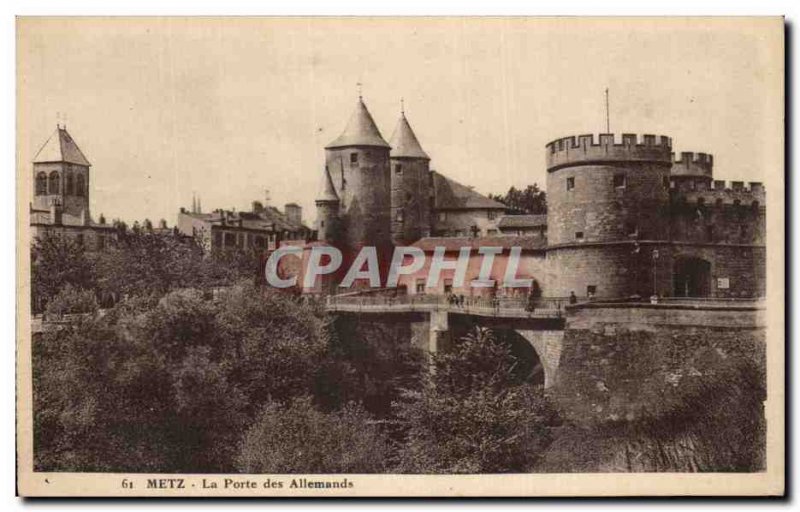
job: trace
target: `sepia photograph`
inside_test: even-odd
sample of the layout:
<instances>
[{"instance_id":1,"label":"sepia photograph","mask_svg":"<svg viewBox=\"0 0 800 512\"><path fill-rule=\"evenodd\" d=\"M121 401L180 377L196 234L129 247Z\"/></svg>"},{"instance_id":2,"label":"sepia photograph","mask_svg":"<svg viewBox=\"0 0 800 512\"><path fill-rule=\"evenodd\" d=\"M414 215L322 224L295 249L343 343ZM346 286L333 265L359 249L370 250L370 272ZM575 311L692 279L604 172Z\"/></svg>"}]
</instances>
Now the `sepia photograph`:
<instances>
[{"instance_id":1,"label":"sepia photograph","mask_svg":"<svg viewBox=\"0 0 800 512\"><path fill-rule=\"evenodd\" d=\"M17 486L20 496L290 497L783 495L784 491L784 195L784 19L770 17L22 17L16 20Z\"/></svg>"}]
</instances>

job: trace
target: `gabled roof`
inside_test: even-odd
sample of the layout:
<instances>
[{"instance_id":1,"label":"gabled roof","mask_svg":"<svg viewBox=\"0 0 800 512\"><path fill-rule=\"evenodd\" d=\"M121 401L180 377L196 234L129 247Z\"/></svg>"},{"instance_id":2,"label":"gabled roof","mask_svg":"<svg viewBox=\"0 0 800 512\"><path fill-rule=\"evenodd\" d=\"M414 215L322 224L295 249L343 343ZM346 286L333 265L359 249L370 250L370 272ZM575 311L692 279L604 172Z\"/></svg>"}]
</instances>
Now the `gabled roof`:
<instances>
[{"instance_id":1,"label":"gabled roof","mask_svg":"<svg viewBox=\"0 0 800 512\"><path fill-rule=\"evenodd\" d=\"M326 149L351 146L372 146L390 148L389 144L383 138L366 106L361 98L359 98L354 112L351 116L345 129L339 137L326 146Z\"/></svg>"},{"instance_id":2,"label":"gabled roof","mask_svg":"<svg viewBox=\"0 0 800 512\"><path fill-rule=\"evenodd\" d=\"M65 128L58 127L57 129L45 143L35 156L33 162L38 163L65 162L85 166L91 165Z\"/></svg>"},{"instance_id":3,"label":"gabled roof","mask_svg":"<svg viewBox=\"0 0 800 512\"><path fill-rule=\"evenodd\" d=\"M318 202L336 202L340 200L335 190L329 171L328 172L327 166L323 172L323 181L322 185L321 190L315 201Z\"/></svg>"},{"instance_id":4,"label":"gabled roof","mask_svg":"<svg viewBox=\"0 0 800 512\"><path fill-rule=\"evenodd\" d=\"M431 171L435 198L434 205L435 209L449 210L492 209L504 210L508 207L502 204L476 192L470 188L448 178L435 171Z\"/></svg>"},{"instance_id":5,"label":"gabled roof","mask_svg":"<svg viewBox=\"0 0 800 512\"><path fill-rule=\"evenodd\" d=\"M501 217L498 223L498 228L510 228L515 227L520 228L529 227L546 226L547 222L547 214L524 214L522 215L505 215Z\"/></svg>"},{"instance_id":6,"label":"gabled roof","mask_svg":"<svg viewBox=\"0 0 800 512\"><path fill-rule=\"evenodd\" d=\"M423 150L415 134L410 126L404 113L402 113L400 118L393 134L390 140L391 149L390 156L396 158L415 158L430 159L426 152Z\"/></svg>"}]
</instances>

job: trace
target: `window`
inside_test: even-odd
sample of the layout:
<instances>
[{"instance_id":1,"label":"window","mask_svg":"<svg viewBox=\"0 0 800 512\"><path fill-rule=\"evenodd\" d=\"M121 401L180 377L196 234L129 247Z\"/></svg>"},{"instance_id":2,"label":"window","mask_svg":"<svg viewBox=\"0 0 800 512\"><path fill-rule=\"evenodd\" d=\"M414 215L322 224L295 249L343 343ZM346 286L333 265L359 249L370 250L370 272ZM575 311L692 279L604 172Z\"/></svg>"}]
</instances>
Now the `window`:
<instances>
[{"instance_id":1,"label":"window","mask_svg":"<svg viewBox=\"0 0 800 512\"><path fill-rule=\"evenodd\" d=\"M587 296L590 297L594 296L597 292L597 286L595 285L588 285L587 288Z\"/></svg>"},{"instance_id":2,"label":"window","mask_svg":"<svg viewBox=\"0 0 800 512\"><path fill-rule=\"evenodd\" d=\"M103 250L105 247L105 238L103 235L99 235L97 238L97 245L99 250Z\"/></svg>"},{"instance_id":3,"label":"window","mask_svg":"<svg viewBox=\"0 0 800 512\"><path fill-rule=\"evenodd\" d=\"M569 191L573 190L575 187L575 178L573 177L568 177L566 180L566 190Z\"/></svg>"},{"instance_id":4,"label":"window","mask_svg":"<svg viewBox=\"0 0 800 512\"><path fill-rule=\"evenodd\" d=\"M354 167L358 165L358 153L354 152L355 153L350 153L350 161L351 167Z\"/></svg>"},{"instance_id":5,"label":"window","mask_svg":"<svg viewBox=\"0 0 800 512\"><path fill-rule=\"evenodd\" d=\"M232 247L236 245L236 237L235 233L224 233L223 238L224 236L224 245L227 247Z\"/></svg>"},{"instance_id":6,"label":"window","mask_svg":"<svg viewBox=\"0 0 800 512\"><path fill-rule=\"evenodd\" d=\"M496 212L493 210L488 210L487 212L487 216L488 220L494 220L496 216Z\"/></svg>"},{"instance_id":7,"label":"window","mask_svg":"<svg viewBox=\"0 0 800 512\"><path fill-rule=\"evenodd\" d=\"M583 240L584 236L584 232L582 231L579 231L575 232L575 239L578 240Z\"/></svg>"},{"instance_id":8,"label":"window","mask_svg":"<svg viewBox=\"0 0 800 512\"><path fill-rule=\"evenodd\" d=\"M690 180L689 182L689 186L690 190L695 190L696 188L696 184L694 180Z\"/></svg>"},{"instance_id":9,"label":"window","mask_svg":"<svg viewBox=\"0 0 800 512\"><path fill-rule=\"evenodd\" d=\"M65 194L68 195L73 195L75 192L75 182L73 174L71 172L66 175L66 189Z\"/></svg>"},{"instance_id":10,"label":"window","mask_svg":"<svg viewBox=\"0 0 800 512\"><path fill-rule=\"evenodd\" d=\"M59 174L56 170L50 173L49 180L49 194L59 194L60 183L60 179Z\"/></svg>"},{"instance_id":11,"label":"window","mask_svg":"<svg viewBox=\"0 0 800 512\"><path fill-rule=\"evenodd\" d=\"M424 277L416 280L416 292L421 294L425 292L425 281Z\"/></svg>"},{"instance_id":12,"label":"window","mask_svg":"<svg viewBox=\"0 0 800 512\"><path fill-rule=\"evenodd\" d=\"M36 181L35 192L36 195L47 195L47 175L43 172L39 172L36 177Z\"/></svg>"},{"instance_id":13,"label":"window","mask_svg":"<svg viewBox=\"0 0 800 512\"><path fill-rule=\"evenodd\" d=\"M78 245L83 246L84 244L84 235L82 234L78 234L76 238L77 240Z\"/></svg>"},{"instance_id":14,"label":"window","mask_svg":"<svg viewBox=\"0 0 800 512\"><path fill-rule=\"evenodd\" d=\"M403 210L397 210L395 218L396 222L403 222L404 220L404 214Z\"/></svg>"},{"instance_id":15,"label":"window","mask_svg":"<svg viewBox=\"0 0 800 512\"><path fill-rule=\"evenodd\" d=\"M439 213L438 217L439 221L445 221L447 220L447 216L446 212L439 212Z\"/></svg>"},{"instance_id":16,"label":"window","mask_svg":"<svg viewBox=\"0 0 800 512\"><path fill-rule=\"evenodd\" d=\"M707 225L706 228L706 237L708 242L713 242L714 240L714 226L712 225Z\"/></svg>"},{"instance_id":17,"label":"window","mask_svg":"<svg viewBox=\"0 0 800 512\"><path fill-rule=\"evenodd\" d=\"M638 226L634 223L629 222L625 224L625 234L630 237L634 237L634 236L638 235Z\"/></svg>"},{"instance_id":18,"label":"window","mask_svg":"<svg viewBox=\"0 0 800 512\"><path fill-rule=\"evenodd\" d=\"M402 166L401 164L396 164L395 167L395 174L398 175L402 175L403 171Z\"/></svg>"},{"instance_id":19,"label":"window","mask_svg":"<svg viewBox=\"0 0 800 512\"><path fill-rule=\"evenodd\" d=\"M625 188L626 186L626 178L625 174L615 174L613 177L613 184L615 188Z\"/></svg>"},{"instance_id":20,"label":"window","mask_svg":"<svg viewBox=\"0 0 800 512\"><path fill-rule=\"evenodd\" d=\"M82 174L78 174L76 180L76 195L82 198L85 194L85 186L84 177Z\"/></svg>"},{"instance_id":21,"label":"window","mask_svg":"<svg viewBox=\"0 0 800 512\"><path fill-rule=\"evenodd\" d=\"M321 220L320 223L320 227L323 228L325 227L325 223L324 220Z\"/></svg>"},{"instance_id":22,"label":"window","mask_svg":"<svg viewBox=\"0 0 800 512\"><path fill-rule=\"evenodd\" d=\"M448 294L452 293L453 289L453 283L452 279L445 279L444 284L444 294Z\"/></svg>"}]
</instances>

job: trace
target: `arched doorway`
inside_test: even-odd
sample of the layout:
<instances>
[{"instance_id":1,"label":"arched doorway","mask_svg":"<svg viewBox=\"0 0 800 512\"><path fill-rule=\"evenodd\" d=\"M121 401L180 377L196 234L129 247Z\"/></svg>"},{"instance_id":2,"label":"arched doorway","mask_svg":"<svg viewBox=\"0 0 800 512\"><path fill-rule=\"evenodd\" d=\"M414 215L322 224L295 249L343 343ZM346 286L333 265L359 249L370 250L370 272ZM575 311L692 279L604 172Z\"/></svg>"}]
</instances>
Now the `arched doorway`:
<instances>
[{"instance_id":1,"label":"arched doorway","mask_svg":"<svg viewBox=\"0 0 800 512\"><path fill-rule=\"evenodd\" d=\"M677 257L674 263L674 295L677 297L708 297L711 293L711 263L701 258L693 257Z\"/></svg>"}]
</instances>

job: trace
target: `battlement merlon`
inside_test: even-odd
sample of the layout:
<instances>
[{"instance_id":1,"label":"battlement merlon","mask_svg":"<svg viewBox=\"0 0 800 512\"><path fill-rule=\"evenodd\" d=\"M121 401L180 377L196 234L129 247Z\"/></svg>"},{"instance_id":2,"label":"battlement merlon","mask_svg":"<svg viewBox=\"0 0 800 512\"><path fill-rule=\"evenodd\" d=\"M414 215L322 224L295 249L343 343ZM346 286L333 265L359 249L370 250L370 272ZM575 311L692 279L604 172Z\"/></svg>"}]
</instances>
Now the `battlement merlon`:
<instances>
[{"instance_id":1,"label":"battlement merlon","mask_svg":"<svg viewBox=\"0 0 800 512\"><path fill-rule=\"evenodd\" d=\"M675 158L675 154L673 152L673 162L671 172L671 176L682 177L700 177L709 179L713 177L713 155L700 152L696 153L692 152L681 152L679 158Z\"/></svg>"},{"instance_id":2,"label":"battlement merlon","mask_svg":"<svg viewBox=\"0 0 800 512\"><path fill-rule=\"evenodd\" d=\"M727 183L721 180L716 180L710 184L700 183L696 184L694 189L690 189L688 185L681 185L677 188L672 190L673 201L679 201L684 200L692 205L702 198L707 206L712 206L716 204L750 206L757 202L762 208L765 204L766 192L762 182L749 182L749 188L744 188L744 182L734 181Z\"/></svg>"},{"instance_id":3,"label":"battlement merlon","mask_svg":"<svg viewBox=\"0 0 800 512\"><path fill-rule=\"evenodd\" d=\"M565 137L552 141L546 145L546 159L548 173L572 165L600 165L611 162L624 162L651 163L667 166L672 166L672 139L666 136L644 135L640 138L635 134L622 134L620 140L615 140L615 134L599 134L597 141L592 133L583 135Z\"/></svg>"}]
</instances>

